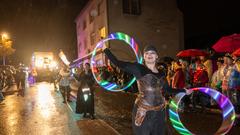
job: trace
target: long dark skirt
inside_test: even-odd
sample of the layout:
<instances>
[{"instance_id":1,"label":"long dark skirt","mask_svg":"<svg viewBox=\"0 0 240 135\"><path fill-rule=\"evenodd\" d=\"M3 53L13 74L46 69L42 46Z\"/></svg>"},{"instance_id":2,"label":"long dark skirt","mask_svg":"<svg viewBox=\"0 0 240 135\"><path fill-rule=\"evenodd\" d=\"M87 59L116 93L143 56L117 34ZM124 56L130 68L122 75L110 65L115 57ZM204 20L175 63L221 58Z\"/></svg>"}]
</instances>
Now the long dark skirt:
<instances>
[{"instance_id":1,"label":"long dark skirt","mask_svg":"<svg viewBox=\"0 0 240 135\"><path fill-rule=\"evenodd\" d=\"M94 114L94 93L92 87L90 91L91 91L91 96L89 96L87 101L84 101L84 96L81 88L79 88L78 91L77 96L76 109L76 113L80 113L79 114L83 113L87 113Z\"/></svg>"},{"instance_id":2,"label":"long dark skirt","mask_svg":"<svg viewBox=\"0 0 240 135\"><path fill-rule=\"evenodd\" d=\"M133 133L136 135L165 135L166 133L167 124L166 119L166 114L165 109L158 111L149 111L147 112L144 120L141 125L142 126L136 126L135 123L135 118L137 109L137 105L134 105L133 111L132 120Z\"/></svg>"}]
</instances>

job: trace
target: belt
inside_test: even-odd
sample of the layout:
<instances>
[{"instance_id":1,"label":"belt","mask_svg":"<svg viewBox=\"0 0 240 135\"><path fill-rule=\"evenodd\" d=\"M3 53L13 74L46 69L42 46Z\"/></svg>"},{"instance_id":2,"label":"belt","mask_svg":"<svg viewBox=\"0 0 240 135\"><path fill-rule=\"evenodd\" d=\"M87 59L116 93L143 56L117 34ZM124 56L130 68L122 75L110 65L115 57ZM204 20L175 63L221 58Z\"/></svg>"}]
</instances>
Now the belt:
<instances>
[{"instance_id":1,"label":"belt","mask_svg":"<svg viewBox=\"0 0 240 135\"><path fill-rule=\"evenodd\" d=\"M142 108L148 111L158 111L165 108L166 106L166 104L164 103L158 106L152 106L146 105L143 103L142 103L140 99L137 99L135 103L137 106Z\"/></svg>"},{"instance_id":2,"label":"belt","mask_svg":"<svg viewBox=\"0 0 240 135\"><path fill-rule=\"evenodd\" d=\"M166 107L166 104L164 103L158 106L151 106L143 104L140 99L137 99L135 103L138 107L137 110L135 117L135 125L137 126L141 126L141 125L145 118L147 111L158 111Z\"/></svg>"}]
</instances>

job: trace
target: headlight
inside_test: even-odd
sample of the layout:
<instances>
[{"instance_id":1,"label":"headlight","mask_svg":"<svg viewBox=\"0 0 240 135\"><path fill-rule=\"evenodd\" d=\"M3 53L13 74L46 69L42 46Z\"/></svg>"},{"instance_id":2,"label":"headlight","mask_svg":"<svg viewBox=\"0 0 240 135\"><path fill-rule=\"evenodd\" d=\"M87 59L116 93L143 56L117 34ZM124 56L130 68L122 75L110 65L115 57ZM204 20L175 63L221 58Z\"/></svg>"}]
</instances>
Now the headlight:
<instances>
[{"instance_id":1,"label":"headlight","mask_svg":"<svg viewBox=\"0 0 240 135\"><path fill-rule=\"evenodd\" d=\"M51 68L56 68L57 66L57 62L56 61L52 61L50 65Z\"/></svg>"}]
</instances>

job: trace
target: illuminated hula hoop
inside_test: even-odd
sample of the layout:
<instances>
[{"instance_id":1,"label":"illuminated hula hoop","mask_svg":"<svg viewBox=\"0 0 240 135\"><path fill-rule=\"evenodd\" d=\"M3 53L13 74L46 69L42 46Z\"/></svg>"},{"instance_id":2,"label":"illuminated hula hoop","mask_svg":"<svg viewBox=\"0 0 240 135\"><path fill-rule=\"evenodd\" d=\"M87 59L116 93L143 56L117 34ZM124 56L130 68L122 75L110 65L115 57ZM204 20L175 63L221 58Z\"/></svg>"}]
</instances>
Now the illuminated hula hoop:
<instances>
[{"instance_id":1,"label":"illuminated hula hoop","mask_svg":"<svg viewBox=\"0 0 240 135\"><path fill-rule=\"evenodd\" d=\"M96 77L97 68L97 64L95 58L97 50L102 48L104 43L110 40L119 40L123 41L129 45L133 50L134 52L138 63L142 64L143 59L141 54L138 48L138 45L133 38L123 33L118 32L116 33L111 34L106 38L104 39L97 43L97 44L93 51L91 59L91 67L93 75L95 79L99 85L107 90L117 92L117 91L121 91L126 89L134 83L136 79L134 76L131 80L131 81L128 82L127 85L122 88L115 83L111 83L107 81L102 79L103 78Z\"/></svg>"},{"instance_id":2,"label":"illuminated hula hoop","mask_svg":"<svg viewBox=\"0 0 240 135\"><path fill-rule=\"evenodd\" d=\"M223 135L227 133L232 128L234 121L236 117L234 108L232 104L228 98L222 94L215 90L210 88L203 87L199 87L197 88L193 88L189 90L204 92L202 93L204 93L212 97L218 104L222 110L223 114L222 113L223 119L222 124L220 128L216 131L215 135ZM184 93L180 93L176 95L173 100L171 100L169 107L169 114L170 120L173 126L180 134L185 135L191 135L195 133L191 133L188 129L186 129L180 120L178 113L178 107L181 100L186 94Z\"/></svg>"}]
</instances>

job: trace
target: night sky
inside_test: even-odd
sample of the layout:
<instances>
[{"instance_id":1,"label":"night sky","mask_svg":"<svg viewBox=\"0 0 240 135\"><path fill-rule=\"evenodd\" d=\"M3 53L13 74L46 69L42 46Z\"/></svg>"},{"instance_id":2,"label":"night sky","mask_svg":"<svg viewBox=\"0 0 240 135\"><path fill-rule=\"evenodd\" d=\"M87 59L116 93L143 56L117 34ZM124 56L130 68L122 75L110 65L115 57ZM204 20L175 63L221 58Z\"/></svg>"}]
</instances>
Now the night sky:
<instances>
[{"instance_id":1,"label":"night sky","mask_svg":"<svg viewBox=\"0 0 240 135\"><path fill-rule=\"evenodd\" d=\"M69 59L73 59L76 55L76 35L75 24L74 20L81 10L87 0L0 0L0 32L7 32L10 36L14 42L12 47L16 49L16 53L10 57L16 62L22 62L29 63L31 54L35 51L53 51L57 53L61 49L65 52Z\"/></svg>"},{"instance_id":2,"label":"night sky","mask_svg":"<svg viewBox=\"0 0 240 135\"><path fill-rule=\"evenodd\" d=\"M5 32L9 33L14 42L12 47L16 49L15 54L10 57L15 61L20 62L24 61L26 63L30 61L31 54L35 51L51 51L58 52L61 48L71 60L77 57L76 50L77 45L76 40L76 33L74 20L85 4L87 0L0 0L0 32ZM228 35L235 33L240 33L240 16L238 0L177 0L179 9L184 13L184 24L185 48L206 48L212 46L221 36Z\"/></svg>"},{"instance_id":3,"label":"night sky","mask_svg":"<svg viewBox=\"0 0 240 135\"><path fill-rule=\"evenodd\" d=\"M239 0L177 0L178 4L179 7L184 14L184 21L185 43L185 48L199 48L201 49L206 48L210 48L220 37L233 34L236 33L240 33L240 4Z\"/></svg>"}]
</instances>

